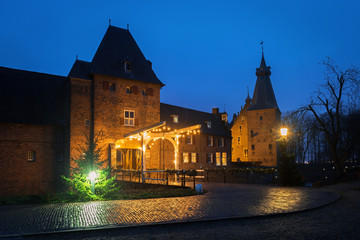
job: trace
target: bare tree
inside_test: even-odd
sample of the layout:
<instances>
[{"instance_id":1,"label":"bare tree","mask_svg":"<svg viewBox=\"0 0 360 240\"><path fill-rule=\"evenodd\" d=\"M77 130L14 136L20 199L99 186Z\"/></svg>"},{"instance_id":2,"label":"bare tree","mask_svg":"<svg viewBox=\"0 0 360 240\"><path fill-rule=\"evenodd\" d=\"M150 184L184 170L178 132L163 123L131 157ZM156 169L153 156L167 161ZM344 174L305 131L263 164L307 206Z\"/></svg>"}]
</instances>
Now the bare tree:
<instances>
[{"instance_id":1,"label":"bare tree","mask_svg":"<svg viewBox=\"0 0 360 240\"><path fill-rule=\"evenodd\" d=\"M344 117L355 111L359 104L360 103L355 102L359 93L353 90L359 87L359 67L351 67L345 70L342 70L337 67L330 58L326 58L322 63L325 68L325 76L326 83L322 85L308 104L298 109L296 112L301 113L311 113L319 125L319 129L324 135L329 148L332 160L336 168L340 171L343 169L345 160L348 156L351 144L349 139L346 138L347 126L344 121Z\"/></svg>"}]
</instances>

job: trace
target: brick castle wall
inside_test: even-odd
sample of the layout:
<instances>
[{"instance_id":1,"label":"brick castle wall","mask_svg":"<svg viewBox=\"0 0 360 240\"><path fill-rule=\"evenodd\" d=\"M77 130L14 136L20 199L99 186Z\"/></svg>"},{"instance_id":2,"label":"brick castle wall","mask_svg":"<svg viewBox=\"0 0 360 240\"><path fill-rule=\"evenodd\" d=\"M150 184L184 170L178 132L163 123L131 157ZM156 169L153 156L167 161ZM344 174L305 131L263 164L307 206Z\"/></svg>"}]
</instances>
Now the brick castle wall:
<instances>
[{"instance_id":1,"label":"brick castle wall","mask_svg":"<svg viewBox=\"0 0 360 240\"><path fill-rule=\"evenodd\" d=\"M0 196L25 195L33 195L44 194L52 191L60 180L60 175L65 173L67 167L63 157L63 139L64 129L60 127L41 125L20 124L10 123L0 123L0 177ZM35 151L35 161L28 161L28 151Z\"/></svg>"}]
</instances>

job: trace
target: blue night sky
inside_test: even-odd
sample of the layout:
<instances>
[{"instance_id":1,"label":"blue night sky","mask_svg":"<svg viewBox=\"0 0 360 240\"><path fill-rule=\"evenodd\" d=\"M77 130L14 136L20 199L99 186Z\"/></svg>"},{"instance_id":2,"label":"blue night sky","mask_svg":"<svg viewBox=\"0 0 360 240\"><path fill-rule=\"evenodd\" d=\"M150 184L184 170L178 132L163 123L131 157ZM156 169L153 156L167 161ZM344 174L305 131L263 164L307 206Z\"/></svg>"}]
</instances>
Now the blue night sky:
<instances>
[{"instance_id":1,"label":"blue night sky","mask_svg":"<svg viewBox=\"0 0 360 240\"><path fill-rule=\"evenodd\" d=\"M66 76L78 55L80 60L91 61L111 19L111 25L124 28L130 23L130 31L147 59L152 61L154 70L160 80L167 85L161 91L161 102L209 112L212 107L219 107L221 111L226 110L231 118L234 113L239 111L247 95L247 85L252 96L256 80L255 71L261 61L261 49L260 42L264 40L264 52L267 65L272 67L271 79L279 107L282 112L293 110L306 103L323 79L323 68L319 63L327 56L332 57L340 67L346 68L352 65L360 65L360 38L359 23L360 1L263 1L259 0L255 1L148 1L34 1L0 0L0 66L21 69Z\"/></svg>"}]
</instances>

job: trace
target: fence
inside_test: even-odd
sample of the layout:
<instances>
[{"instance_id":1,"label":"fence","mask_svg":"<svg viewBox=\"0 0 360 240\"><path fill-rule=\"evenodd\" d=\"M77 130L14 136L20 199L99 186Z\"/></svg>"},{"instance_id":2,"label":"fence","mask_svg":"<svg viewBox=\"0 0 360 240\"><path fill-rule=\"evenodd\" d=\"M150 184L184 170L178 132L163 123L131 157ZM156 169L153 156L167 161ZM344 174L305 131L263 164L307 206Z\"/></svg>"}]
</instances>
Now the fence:
<instances>
[{"instance_id":1,"label":"fence","mask_svg":"<svg viewBox=\"0 0 360 240\"><path fill-rule=\"evenodd\" d=\"M257 183L263 184L270 183L275 183L277 178L277 170L273 168L238 168L234 169L208 169L186 170L148 170L144 171L144 181L147 183L171 185L178 185L185 186L187 182L193 182L193 186L195 187L196 182L207 182L230 183L244 183L248 184ZM117 180L137 182L141 182L142 176L141 171L127 170L117 170Z\"/></svg>"}]
</instances>

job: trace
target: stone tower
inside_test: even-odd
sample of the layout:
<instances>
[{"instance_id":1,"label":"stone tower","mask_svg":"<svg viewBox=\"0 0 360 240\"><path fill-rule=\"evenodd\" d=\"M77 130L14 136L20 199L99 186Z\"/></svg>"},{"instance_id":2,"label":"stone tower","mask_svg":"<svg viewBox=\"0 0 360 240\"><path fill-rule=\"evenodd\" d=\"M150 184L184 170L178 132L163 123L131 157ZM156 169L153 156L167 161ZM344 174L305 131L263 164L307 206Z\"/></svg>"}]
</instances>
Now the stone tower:
<instances>
[{"instance_id":1,"label":"stone tower","mask_svg":"<svg viewBox=\"0 0 360 240\"><path fill-rule=\"evenodd\" d=\"M277 127L280 120L281 113L278 106L270 79L271 72L270 70L270 66L266 66L264 55L263 53L262 56L260 67L256 69L256 73L257 79L252 99L248 96L246 103L239 114L236 116L231 129L233 138L232 143L233 150L232 153L232 161L237 162L250 162L257 163L263 166L277 166L277 156L276 137Z\"/></svg>"}]
</instances>

